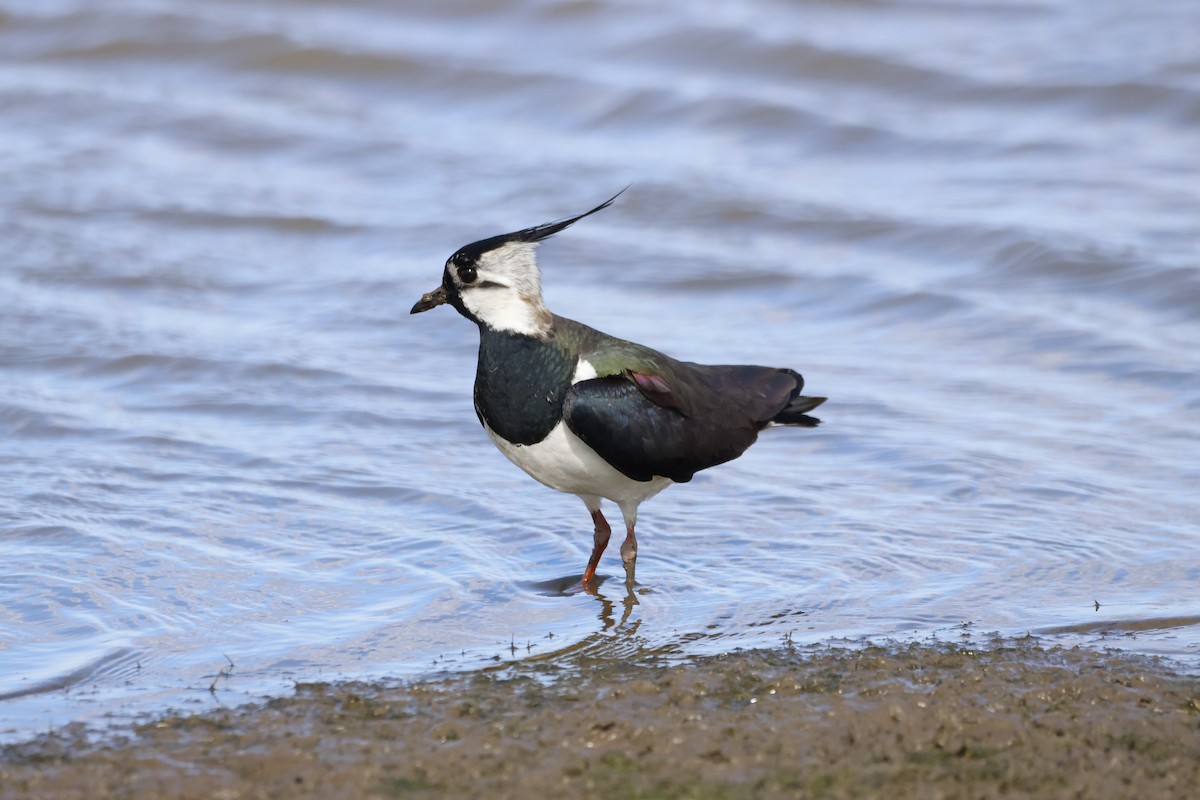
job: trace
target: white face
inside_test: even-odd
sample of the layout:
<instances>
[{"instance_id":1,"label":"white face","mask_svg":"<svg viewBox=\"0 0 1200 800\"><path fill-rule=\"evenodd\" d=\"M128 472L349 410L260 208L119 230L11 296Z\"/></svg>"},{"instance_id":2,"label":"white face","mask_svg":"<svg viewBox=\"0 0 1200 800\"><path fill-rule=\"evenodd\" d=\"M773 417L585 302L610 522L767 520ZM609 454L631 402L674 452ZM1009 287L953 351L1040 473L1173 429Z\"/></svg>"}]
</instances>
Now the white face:
<instances>
[{"instance_id":1,"label":"white face","mask_svg":"<svg viewBox=\"0 0 1200 800\"><path fill-rule=\"evenodd\" d=\"M552 317L541 299L540 274L536 261L534 243L522 242L510 242L484 253L471 265L456 264L453 260L447 263L446 270L459 293L464 307L480 322L493 329L531 336L540 336L549 331Z\"/></svg>"}]
</instances>

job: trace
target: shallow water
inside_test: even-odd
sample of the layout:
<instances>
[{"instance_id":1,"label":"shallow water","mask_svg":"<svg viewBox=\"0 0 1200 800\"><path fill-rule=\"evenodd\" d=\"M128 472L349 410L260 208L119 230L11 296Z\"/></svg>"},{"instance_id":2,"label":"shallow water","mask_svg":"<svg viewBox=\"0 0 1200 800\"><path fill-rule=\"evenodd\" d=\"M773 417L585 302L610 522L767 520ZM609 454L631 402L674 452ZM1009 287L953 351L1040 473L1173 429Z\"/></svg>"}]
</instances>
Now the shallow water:
<instances>
[{"instance_id":1,"label":"shallow water","mask_svg":"<svg viewBox=\"0 0 1200 800\"><path fill-rule=\"evenodd\" d=\"M1123 3L623 3L612 0L386 4L373 2L0 1L0 295L0 737L19 737L69 722L233 701L317 679L417 675L584 648L608 656L646 648L684 654L843 636L941 637L993 630L1158 653L1200 664L1200 263L1200 13L1191 0L1135 8ZM591 544L590 519L577 499L547 491L516 470L489 443L472 414L475 329L448 309L410 318L410 304L439 281L442 261L462 243L585 210L632 182L617 204L541 247L546 299L554 311L689 360L791 366L806 374L809 393L830 396L819 430L770 430L748 454L642 506L637 592L626 595L616 548L602 561L600 598L558 591L580 573Z\"/></svg>"}]
</instances>

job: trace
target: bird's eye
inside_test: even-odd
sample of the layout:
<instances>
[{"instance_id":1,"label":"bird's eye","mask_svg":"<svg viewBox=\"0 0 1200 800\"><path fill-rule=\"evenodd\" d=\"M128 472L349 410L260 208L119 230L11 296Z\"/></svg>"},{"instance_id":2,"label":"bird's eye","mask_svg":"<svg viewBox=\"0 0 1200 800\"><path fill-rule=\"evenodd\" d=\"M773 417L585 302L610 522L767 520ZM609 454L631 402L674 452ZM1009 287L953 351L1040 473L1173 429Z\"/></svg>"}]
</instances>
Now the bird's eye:
<instances>
[{"instance_id":1,"label":"bird's eye","mask_svg":"<svg viewBox=\"0 0 1200 800\"><path fill-rule=\"evenodd\" d=\"M478 276L476 268L472 266L460 266L457 271L460 281L464 284L470 284L474 282Z\"/></svg>"}]
</instances>

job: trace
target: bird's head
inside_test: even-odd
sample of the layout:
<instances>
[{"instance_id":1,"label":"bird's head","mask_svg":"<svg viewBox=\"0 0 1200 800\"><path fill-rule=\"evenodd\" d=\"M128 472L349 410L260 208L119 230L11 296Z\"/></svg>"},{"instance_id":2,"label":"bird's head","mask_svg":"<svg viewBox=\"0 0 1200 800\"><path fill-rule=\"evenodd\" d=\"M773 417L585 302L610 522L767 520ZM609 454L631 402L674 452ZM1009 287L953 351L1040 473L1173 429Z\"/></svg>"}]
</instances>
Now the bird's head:
<instances>
[{"instance_id":1,"label":"bird's head","mask_svg":"<svg viewBox=\"0 0 1200 800\"><path fill-rule=\"evenodd\" d=\"M606 208L619 196L620 192L604 203L578 216L484 239L462 247L447 260L441 285L421 298L409 312L415 314L448 303L477 324L496 330L537 337L545 335L550 329L552 317L542 300L539 271L534 250L540 241L566 228L584 217Z\"/></svg>"}]
</instances>

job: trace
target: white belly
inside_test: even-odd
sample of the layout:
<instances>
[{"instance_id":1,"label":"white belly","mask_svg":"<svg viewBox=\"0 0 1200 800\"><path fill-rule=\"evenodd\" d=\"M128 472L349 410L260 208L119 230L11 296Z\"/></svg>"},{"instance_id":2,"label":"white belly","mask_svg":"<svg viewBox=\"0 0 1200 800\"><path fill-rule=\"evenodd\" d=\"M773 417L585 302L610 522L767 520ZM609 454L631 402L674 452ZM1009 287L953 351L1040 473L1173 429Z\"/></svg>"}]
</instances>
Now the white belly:
<instances>
[{"instance_id":1,"label":"white belly","mask_svg":"<svg viewBox=\"0 0 1200 800\"><path fill-rule=\"evenodd\" d=\"M566 423L561 420L543 441L530 445L514 445L501 438L484 424L489 436L500 451L511 461L532 477L543 484L558 491L580 495L593 495L611 500L624 508L628 505L633 507L670 485L670 479L659 476L645 482L632 480L612 467L567 428Z\"/></svg>"}]
</instances>

